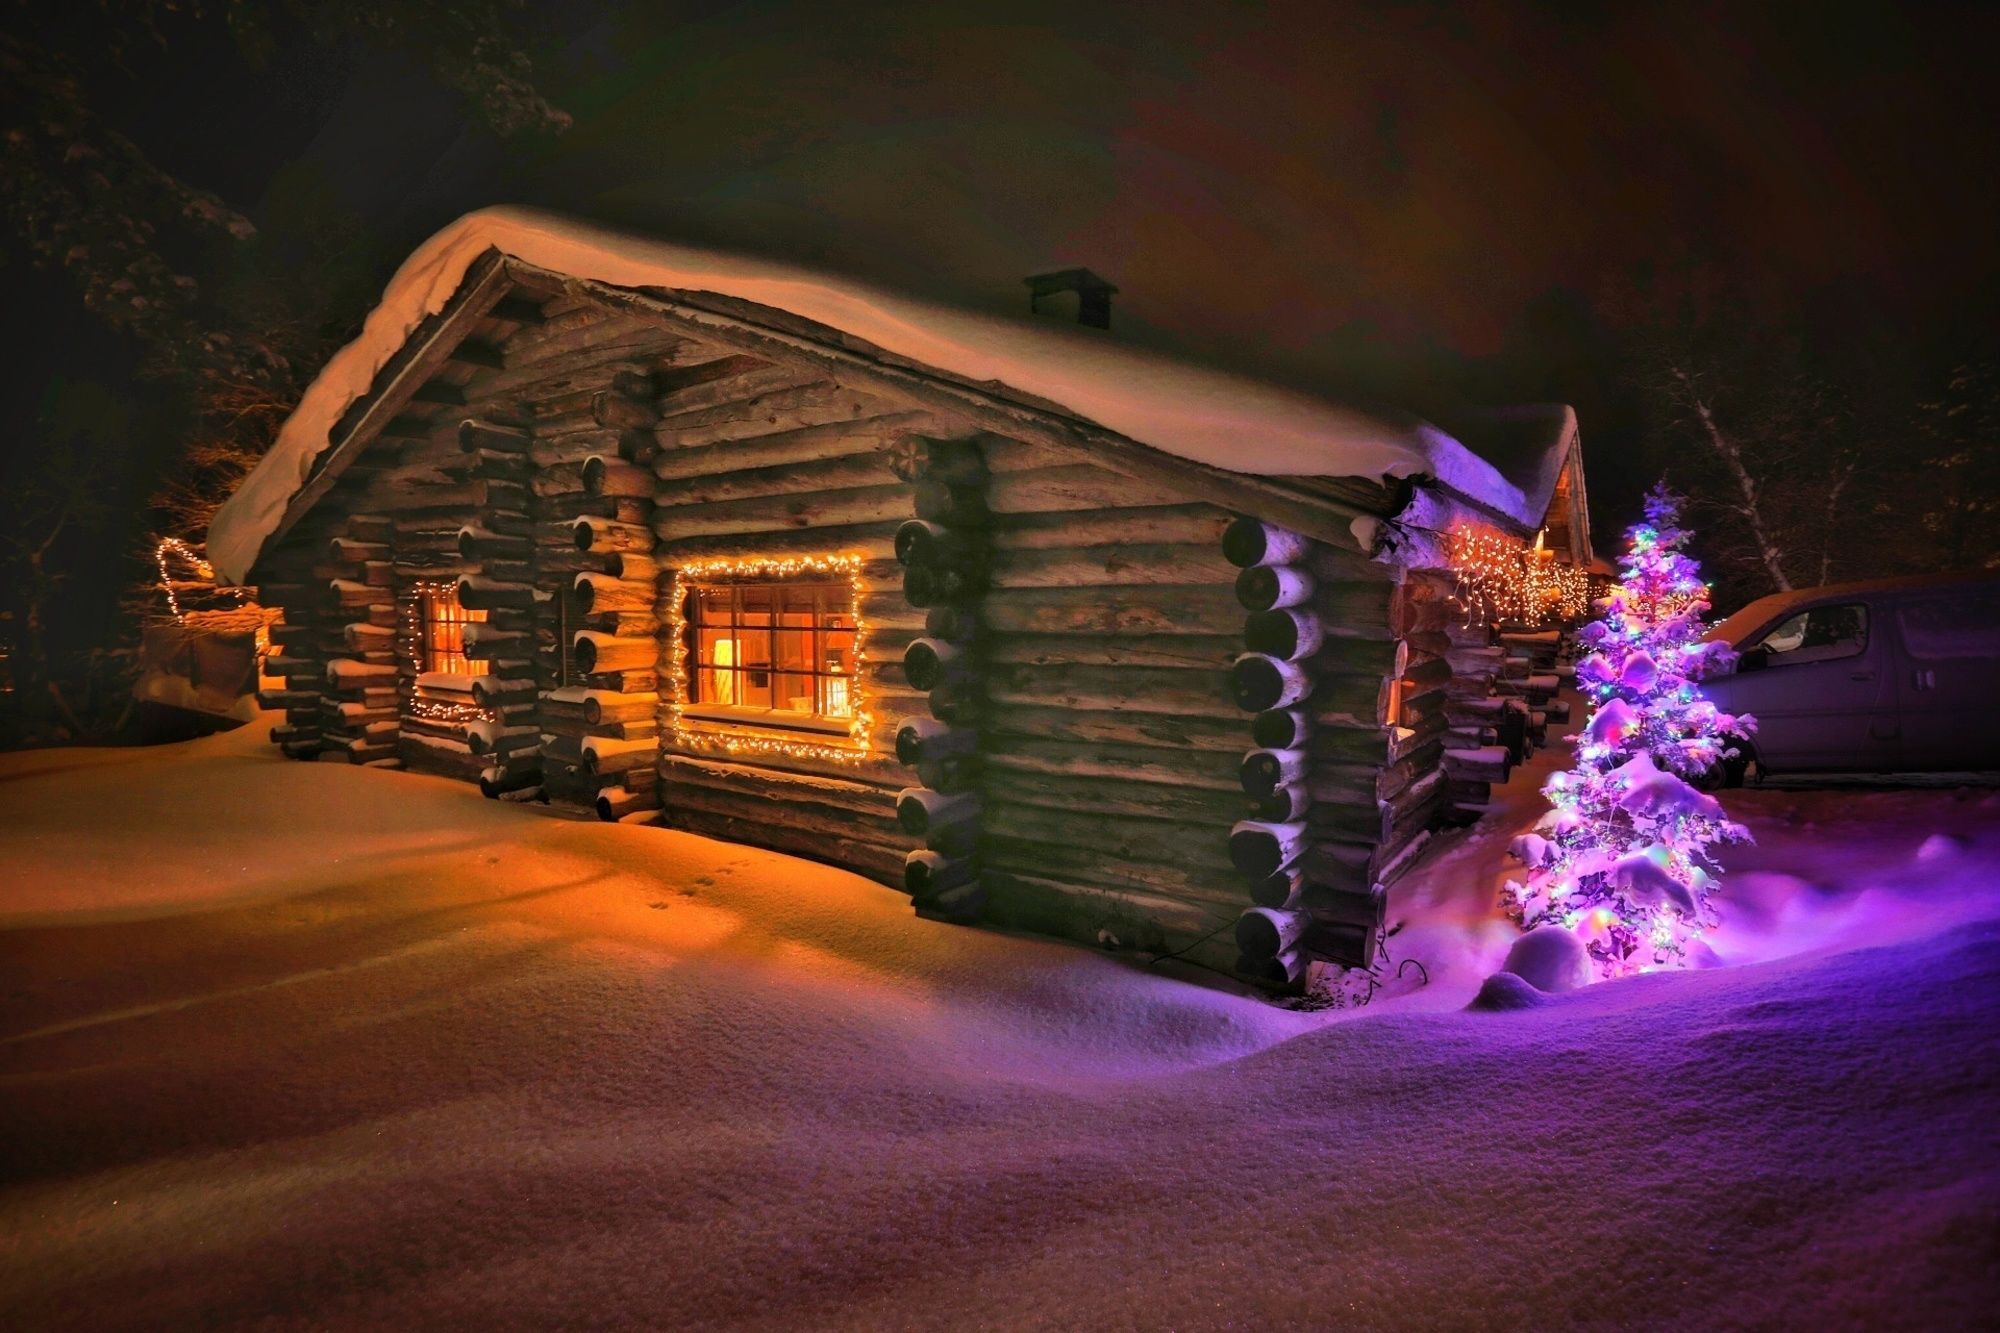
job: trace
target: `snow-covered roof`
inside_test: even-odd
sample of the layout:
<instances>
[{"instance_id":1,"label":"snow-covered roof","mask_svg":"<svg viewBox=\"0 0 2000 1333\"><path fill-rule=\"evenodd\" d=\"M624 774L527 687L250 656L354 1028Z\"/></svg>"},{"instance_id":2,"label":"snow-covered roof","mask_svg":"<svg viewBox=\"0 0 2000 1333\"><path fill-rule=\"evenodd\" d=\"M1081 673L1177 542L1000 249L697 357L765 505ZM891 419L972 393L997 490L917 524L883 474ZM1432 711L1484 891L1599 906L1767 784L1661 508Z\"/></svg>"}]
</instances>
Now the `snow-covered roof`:
<instances>
[{"instance_id":1,"label":"snow-covered roof","mask_svg":"<svg viewBox=\"0 0 2000 1333\"><path fill-rule=\"evenodd\" d=\"M618 233L559 215L519 207L493 207L466 214L428 240L399 268L357 338L336 353L308 388L269 452L222 508L209 530L207 556L222 578L241 582L331 442L330 434L422 321L446 307L475 261L492 251L562 274L620 287L714 294L781 310L962 380L996 383L1153 449L1226 471L1267 476L1428 477L1489 510L1532 529L1543 514L1521 487L1442 430L1414 418L1399 419L1131 349L1082 330L949 309L803 269Z\"/></svg>"},{"instance_id":2,"label":"snow-covered roof","mask_svg":"<svg viewBox=\"0 0 2000 1333\"><path fill-rule=\"evenodd\" d=\"M1544 403L1477 409L1449 419L1455 435L1522 494L1534 523L1539 523L1553 500L1562 470L1577 442L1578 422L1574 411L1569 405Z\"/></svg>"}]
</instances>

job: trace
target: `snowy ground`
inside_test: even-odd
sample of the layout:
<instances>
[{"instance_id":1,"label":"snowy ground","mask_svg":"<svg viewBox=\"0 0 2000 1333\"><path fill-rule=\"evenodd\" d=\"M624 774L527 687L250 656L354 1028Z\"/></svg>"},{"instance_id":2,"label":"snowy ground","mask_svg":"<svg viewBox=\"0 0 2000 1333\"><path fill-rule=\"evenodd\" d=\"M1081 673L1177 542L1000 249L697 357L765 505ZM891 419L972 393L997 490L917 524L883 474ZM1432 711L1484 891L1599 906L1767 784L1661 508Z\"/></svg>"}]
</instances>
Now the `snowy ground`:
<instances>
[{"instance_id":1,"label":"snowy ground","mask_svg":"<svg viewBox=\"0 0 2000 1333\"><path fill-rule=\"evenodd\" d=\"M540 1326L999 1327L1966 1327L1989 1321L2000 1295L2000 798L1991 790L1744 792L1727 799L1760 843L1732 851L1725 968L1602 985L1503 1013L1464 1009L1512 937L1489 907L1506 838L1531 813L1533 773L1401 892L1393 956L1421 960L1365 1010L1303 1014L1071 946L916 921L899 894L834 870L657 829L558 820L431 778L280 761L252 729L179 747L0 756L0 1326L30 1328Z\"/></svg>"}]
</instances>

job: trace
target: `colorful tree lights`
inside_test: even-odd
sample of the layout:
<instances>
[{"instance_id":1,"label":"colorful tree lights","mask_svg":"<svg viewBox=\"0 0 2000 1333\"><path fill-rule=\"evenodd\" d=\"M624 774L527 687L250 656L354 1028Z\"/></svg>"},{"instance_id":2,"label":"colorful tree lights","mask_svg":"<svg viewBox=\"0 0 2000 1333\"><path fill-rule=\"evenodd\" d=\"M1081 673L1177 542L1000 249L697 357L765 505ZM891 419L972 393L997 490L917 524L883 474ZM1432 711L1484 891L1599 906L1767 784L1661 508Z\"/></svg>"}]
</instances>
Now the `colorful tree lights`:
<instances>
[{"instance_id":1,"label":"colorful tree lights","mask_svg":"<svg viewBox=\"0 0 2000 1333\"><path fill-rule=\"evenodd\" d=\"M1532 832L1514 840L1513 853L1530 869L1525 882L1508 882L1502 900L1526 929L1553 922L1578 932L1603 978L1686 964L1690 947L1719 920L1709 898L1718 871L1708 851L1713 844L1749 840L1748 831L1727 818L1718 802L1688 784L1734 753L1727 738L1747 735L1755 722L1720 712L1700 695L1696 682L1728 653L1724 644L1702 642L1708 591L1695 561L1681 550L1689 535L1677 525L1680 500L1661 485L1646 496L1644 521L1628 531L1620 581L1600 604L1604 615L1578 632L1589 653L1577 665L1577 683L1592 713L1577 737L1575 766L1551 776L1542 791L1552 807Z\"/></svg>"}]
</instances>

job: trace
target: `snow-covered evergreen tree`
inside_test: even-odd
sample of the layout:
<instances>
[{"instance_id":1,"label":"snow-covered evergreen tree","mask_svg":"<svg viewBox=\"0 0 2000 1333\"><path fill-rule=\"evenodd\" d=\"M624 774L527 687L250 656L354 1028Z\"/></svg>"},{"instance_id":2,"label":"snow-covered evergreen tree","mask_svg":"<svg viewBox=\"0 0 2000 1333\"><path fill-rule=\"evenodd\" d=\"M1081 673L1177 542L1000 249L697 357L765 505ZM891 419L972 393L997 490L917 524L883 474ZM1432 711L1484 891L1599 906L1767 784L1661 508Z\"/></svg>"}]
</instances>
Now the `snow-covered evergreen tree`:
<instances>
[{"instance_id":1,"label":"snow-covered evergreen tree","mask_svg":"<svg viewBox=\"0 0 2000 1333\"><path fill-rule=\"evenodd\" d=\"M1728 654L1724 644L1703 642L1708 591L1696 563L1683 549L1689 534L1679 526L1680 499L1661 484L1646 496L1644 521L1628 530L1620 582L1599 604L1603 618L1584 627L1578 638L1588 652L1577 665L1577 685L1591 711L1577 736L1574 767L1553 775L1542 789L1552 808L1530 833L1514 840L1513 853L1530 869L1525 883L1509 881L1503 900L1526 928L1555 922L1580 934L1603 978L1685 964L1690 946L1719 920L1709 900L1717 870L1709 851L1713 844L1748 840L1748 831L1728 819L1718 802L1689 785L1734 752L1728 738L1747 735L1754 721L1721 712L1698 691L1697 681Z\"/></svg>"}]
</instances>

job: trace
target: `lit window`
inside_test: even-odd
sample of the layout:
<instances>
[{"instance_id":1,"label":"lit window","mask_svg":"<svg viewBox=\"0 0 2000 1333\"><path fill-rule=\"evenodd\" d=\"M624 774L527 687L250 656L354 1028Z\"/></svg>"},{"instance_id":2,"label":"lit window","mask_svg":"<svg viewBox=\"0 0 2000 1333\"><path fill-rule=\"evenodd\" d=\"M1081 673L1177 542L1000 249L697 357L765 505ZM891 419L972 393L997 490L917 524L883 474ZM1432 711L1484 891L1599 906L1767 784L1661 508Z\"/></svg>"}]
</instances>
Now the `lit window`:
<instances>
[{"instance_id":1,"label":"lit window","mask_svg":"<svg viewBox=\"0 0 2000 1333\"><path fill-rule=\"evenodd\" d=\"M854 588L848 583L760 580L686 586L683 613L686 637L683 715L692 720L720 721L778 729L847 733L856 715L854 684L857 644Z\"/></svg>"},{"instance_id":2,"label":"lit window","mask_svg":"<svg viewBox=\"0 0 2000 1333\"><path fill-rule=\"evenodd\" d=\"M481 676L488 673L488 662L467 658L465 651L465 628L467 624L484 622L487 617L485 611L469 610L461 606L455 588L449 591L428 591L421 594L421 646L424 672L468 676Z\"/></svg>"}]
</instances>

